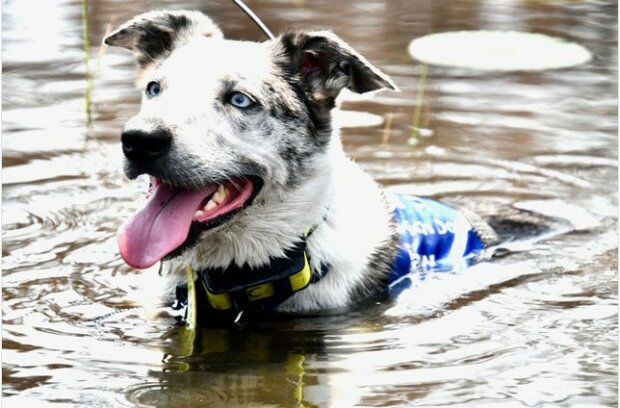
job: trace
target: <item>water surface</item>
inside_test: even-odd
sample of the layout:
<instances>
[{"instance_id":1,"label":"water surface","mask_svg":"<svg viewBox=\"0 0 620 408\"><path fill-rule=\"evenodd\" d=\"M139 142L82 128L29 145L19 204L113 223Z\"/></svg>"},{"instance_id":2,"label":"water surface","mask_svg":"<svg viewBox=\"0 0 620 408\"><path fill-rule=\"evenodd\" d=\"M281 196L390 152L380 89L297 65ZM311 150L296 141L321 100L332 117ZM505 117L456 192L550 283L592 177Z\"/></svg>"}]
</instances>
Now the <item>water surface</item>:
<instances>
[{"instance_id":1,"label":"water surface","mask_svg":"<svg viewBox=\"0 0 620 408\"><path fill-rule=\"evenodd\" d=\"M452 274L428 275L394 300L345 316L248 323L239 330L202 330L192 342L159 296L165 289L156 268L139 272L124 265L117 253L114 235L119 225L143 201L145 185L125 179L121 169L120 128L139 108L139 92L133 89L134 65L129 53L111 49L98 57L100 40L108 28L152 7L199 8L211 16L231 38L262 40L262 35L229 1L90 1L86 9L81 1L3 0L2 168L3 406L191 407L196 406L491 406L496 407L617 406L617 197L617 4L613 2L378 1L270 0L248 2L275 33L293 27L331 28L392 77L403 91L382 93L371 99L345 101L343 108L375 115L349 117L342 136L348 154L391 190L442 198L460 197L519 205L570 219L575 229L532 242L521 242L517 252ZM407 54L410 40L431 33L463 30L512 30L544 34L580 44L591 52L592 60L576 67L532 72L493 72L454 67L427 66L423 99L418 94L422 65ZM417 126L425 130L410 139L416 107L420 107ZM355 120L370 121L366 127L353 127Z\"/></svg>"}]
</instances>

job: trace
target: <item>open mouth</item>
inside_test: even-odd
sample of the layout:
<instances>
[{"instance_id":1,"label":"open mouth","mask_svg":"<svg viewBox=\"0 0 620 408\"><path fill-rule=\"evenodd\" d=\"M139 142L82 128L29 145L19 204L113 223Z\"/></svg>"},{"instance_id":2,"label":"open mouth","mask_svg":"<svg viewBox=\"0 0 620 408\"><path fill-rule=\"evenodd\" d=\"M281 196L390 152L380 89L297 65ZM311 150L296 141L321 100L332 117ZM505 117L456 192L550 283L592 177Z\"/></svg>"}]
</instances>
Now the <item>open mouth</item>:
<instances>
[{"instance_id":1,"label":"open mouth","mask_svg":"<svg viewBox=\"0 0 620 408\"><path fill-rule=\"evenodd\" d=\"M231 218L233 214L250 204L260 189L262 183L256 178L238 178L218 184L213 184L199 190L193 190L177 187L151 176L150 198L145 207L137 211L128 218L118 230L117 237L120 254L128 265L141 269L149 267L183 245L188 239L191 227L197 225L203 229L212 228Z\"/></svg>"}]
</instances>

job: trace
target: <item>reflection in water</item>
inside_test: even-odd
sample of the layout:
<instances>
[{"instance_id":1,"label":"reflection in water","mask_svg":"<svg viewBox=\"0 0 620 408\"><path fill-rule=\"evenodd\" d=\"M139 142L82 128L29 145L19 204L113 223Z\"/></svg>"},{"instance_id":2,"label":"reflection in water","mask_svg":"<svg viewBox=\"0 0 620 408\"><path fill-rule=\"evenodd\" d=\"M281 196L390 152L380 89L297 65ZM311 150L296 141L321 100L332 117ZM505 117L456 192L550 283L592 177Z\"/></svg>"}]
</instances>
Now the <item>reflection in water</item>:
<instances>
[{"instance_id":1,"label":"reflection in water","mask_svg":"<svg viewBox=\"0 0 620 408\"><path fill-rule=\"evenodd\" d=\"M158 296L170 289L155 267L145 271L130 270L118 257L114 235L119 225L144 199L144 184L128 182L121 173L120 128L139 108L139 93L132 88L134 69L132 57L111 49L100 57L98 44L108 28L150 7L171 7L171 1L111 0L69 1L3 0L3 204L2 208L3 272L3 403L7 406L87 405L100 406L370 406L480 406L617 406L617 2L369 1L256 1L249 4L275 33L290 27L332 28L396 81L403 92L342 100L342 111L360 112L343 119L343 144L354 159L392 191L501 204L518 203L523 209L563 216L572 222L575 231L532 241L515 241L504 254L460 272L427 275L396 298L344 316L249 323L235 330L198 330L195 335L176 325L175 313ZM406 52L411 41L432 33L483 30L537 33L584 46L593 58L579 66L533 72L482 72L461 67L427 66L425 87L420 86L423 67ZM219 23L230 38L262 41L264 36L232 3L182 0L172 6L202 9ZM413 122L431 131L409 145Z\"/></svg>"},{"instance_id":2,"label":"reflection in water","mask_svg":"<svg viewBox=\"0 0 620 408\"><path fill-rule=\"evenodd\" d=\"M148 405L156 405L163 400L187 399L183 401L191 406L200 400L211 404L226 403L235 406L268 401L276 401L286 406L296 406L304 401L304 390L311 388L318 383L315 375L305 376L305 354L312 353L315 357L319 351L313 349L297 334L275 329L270 331L250 330L190 330L183 327L178 327L168 332L165 337L168 342L163 371L157 375L160 383L154 388L146 389L140 386L140 390L132 389L128 391L128 400L139 399Z\"/></svg>"}]
</instances>

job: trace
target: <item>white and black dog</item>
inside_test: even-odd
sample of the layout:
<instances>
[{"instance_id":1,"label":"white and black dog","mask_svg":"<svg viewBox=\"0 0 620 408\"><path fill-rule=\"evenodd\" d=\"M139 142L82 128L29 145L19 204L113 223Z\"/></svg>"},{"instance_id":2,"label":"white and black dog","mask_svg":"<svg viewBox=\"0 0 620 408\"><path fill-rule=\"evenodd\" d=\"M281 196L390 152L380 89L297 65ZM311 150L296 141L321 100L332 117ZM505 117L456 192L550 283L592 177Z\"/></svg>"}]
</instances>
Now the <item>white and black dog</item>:
<instances>
[{"instance_id":1,"label":"white and black dog","mask_svg":"<svg viewBox=\"0 0 620 408\"><path fill-rule=\"evenodd\" d=\"M106 44L132 50L140 66L139 84L143 91L142 110L127 123L121 136L126 175L132 179L142 174L150 175L152 186L148 203L123 224L117 235L122 258L131 266L142 269L168 258L172 269L183 271L187 265L197 272L199 285L205 288L204 307L217 311L260 310L300 313L321 313L346 308L383 289L415 267L435 267L444 259L466 258L498 239L494 231L486 223L469 213L455 210L431 200L387 198L379 185L344 154L337 129L332 128L331 114L337 96L345 87L358 94L381 89L396 89L395 83L330 31L292 31L262 43L228 40L209 18L197 11L152 11L133 18L104 39Z\"/></svg>"}]
</instances>

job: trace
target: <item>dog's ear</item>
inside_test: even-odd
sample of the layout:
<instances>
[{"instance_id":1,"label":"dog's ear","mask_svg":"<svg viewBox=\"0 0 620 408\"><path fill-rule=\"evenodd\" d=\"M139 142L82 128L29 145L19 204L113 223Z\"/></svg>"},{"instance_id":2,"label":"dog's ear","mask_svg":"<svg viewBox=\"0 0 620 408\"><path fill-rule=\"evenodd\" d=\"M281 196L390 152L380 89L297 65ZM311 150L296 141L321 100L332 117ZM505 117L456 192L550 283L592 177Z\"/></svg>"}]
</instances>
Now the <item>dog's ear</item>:
<instances>
[{"instance_id":1,"label":"dog's ear","mask_svg":"<svg viewBox=\"0 0 620 408\"><path fill-rule=\"evenodd\" d=\"M202 36L218 38L224 37L221 31L207 16L198 11L176 10L168 10L162 11L156 10L139 15L126 22L104 39L104 44L125 48L133 52L142 69L156 60L165 58L172 50L184 44L194 36Z\"/></svg>"},{"instance_id":2,"label":"dog's ear","mask_svg":"<svg viewBox=\"0 0 620 408\"><path fill-rule=\"evenodd\" d=\"M284 33L278 40L289 70L293 70L299 77L304 88L316 102L333 101L344 87L358 93L364 93L384 88L398 90L398 88L388 76L375 67L335 34L329 31L317 31L313 32L301 31Z\"/></svg>"}]
</instances>

